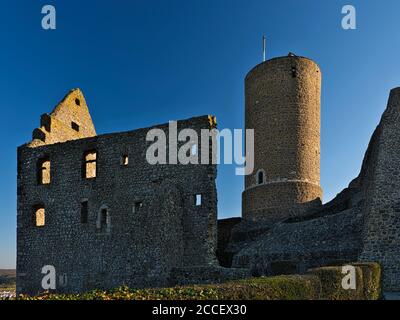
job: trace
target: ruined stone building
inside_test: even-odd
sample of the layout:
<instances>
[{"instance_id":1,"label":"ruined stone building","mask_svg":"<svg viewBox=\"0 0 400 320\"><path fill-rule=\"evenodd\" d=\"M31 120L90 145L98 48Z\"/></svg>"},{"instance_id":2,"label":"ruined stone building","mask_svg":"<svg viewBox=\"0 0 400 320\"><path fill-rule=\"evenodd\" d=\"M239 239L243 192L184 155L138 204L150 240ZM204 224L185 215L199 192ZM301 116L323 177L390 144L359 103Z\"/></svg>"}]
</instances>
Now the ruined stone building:
<instances>
[{"instance_id":1,"label":"ruined stone building","mask_svg":"<svg viewBox=\"0 0 400 320\"><path fill-rule=\"evenodd\" d=\"M175 284L185 280L185 275L213 273L222 278L215 254L216 240L217 198L215 182L216 165L151 165L146 160L146 150L150 143L146 141L146 135L150 128L111 134L97 135L84 98L80 90L72 90L51 113L41 116L40 127L34 130L32 141L18 148L17 275L17 291L21 293L36 293L41 291L42 267L46 265L54 266L57 274L57 292L79 292L99 288L111 288L125 284L132 287L163 286ZM178 128L191 128L200 134L200 130L215 126L215 117L203 116L177 122ZM168 138L168 124L155 126L165 131Z\"/></svg>"},{"instance_id":2,"label":"ruined stone building","mask_svg":"<svg viewBox=\"0 0 400 320\"><path fill-rule=\"evenodd\" d=\"M217 221L216 166L212 164L152 165L146 161L146 151L150 143L146 140L147 128L126 132L97 135L82 93L78 90L71 91L52 113L41 116L40 127L34 130L32 141L18 148L17 269L17 292L34 293L41 291L42 266L53 265L57 272L57 290L63 292L79 292L100 288L111 288L124 284L134 287L161 286L189 283L216 282L251 276L302 273L313 267L362 261L376 261L382 264L384 290L400 291L400 87L391 91L387 108L371 140L359 175L333 200L323 205L320 181L320 112L321 70L311 59L291 55L264 61L252 69L245 78L245 128L254 130L254 173L245 177L245 187L242 197L242 217ZM197 132L214 127L215 119L209 115L178 121L178 128L191 128ZM168 124L153 126L167 132ZM211 146L198 145L198 152Z\"/></svg>"}]
</instances>

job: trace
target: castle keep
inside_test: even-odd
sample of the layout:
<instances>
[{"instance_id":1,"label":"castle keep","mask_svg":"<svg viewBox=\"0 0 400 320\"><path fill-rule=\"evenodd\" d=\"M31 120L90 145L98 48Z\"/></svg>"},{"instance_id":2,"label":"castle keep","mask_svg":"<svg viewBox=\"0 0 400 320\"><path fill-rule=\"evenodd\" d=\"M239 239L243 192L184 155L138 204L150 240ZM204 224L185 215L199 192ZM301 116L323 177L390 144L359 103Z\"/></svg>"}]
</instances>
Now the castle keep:
<instances>
[{"instance_id":1,"label":"castle keep","mask_svg":"<svg viewBox=\"0 0 400 320\"><path fill-rule=\"evenodd\" d=\"M18 148L17 203L17 293L34 293L41 292L42 266L53 265L57 272L57 292L81 292L93 289L109 289L125 284L133 288L195 283L212 283L251 276L306 273L309 268L335 264L347 264L359 261L377 261L383 266L383 290L400 291L400 120L400 87L391 91L387 108L371 139L359 175L330 202L322 205L322 190L320 186L320 112L321 70L311 59L290 55L263 62L252 69L245 78L245 128L254 130L254 172L245 177L245 188L242 195L242 218L217 220L216 166L212 164L148 164L145 153L151 143L145 140L148 131L153 128L162 129L168 136L168 124L119 133L97 135L81 90L72 90L50 114L42 115L39 128L34 130L32 141ZM178 121L177 128L193 129L201 137L201 130L216 127L215 118L210 115ZM212 144L196 146L199 154L205 147L212 154Z\"/></svg>"},{"instance_id":2,"label":"castle keep","mask_svg":"<svg viewBox=\"0 0 400 320\"><path fill-rule=\"evenodd\" d=\"M311 208L321 204L322 192L320 185L320 101L321 73L319 67L312 60L291 55L287 57L275 58L258 65L249 72L245 79L245 123L246 129L254 129L254 173L245 177L245 189L243 193L242 214L245 219L260 220L267 222L272 222L293 216L299 215Z\"/></svg>"}]
</instances>

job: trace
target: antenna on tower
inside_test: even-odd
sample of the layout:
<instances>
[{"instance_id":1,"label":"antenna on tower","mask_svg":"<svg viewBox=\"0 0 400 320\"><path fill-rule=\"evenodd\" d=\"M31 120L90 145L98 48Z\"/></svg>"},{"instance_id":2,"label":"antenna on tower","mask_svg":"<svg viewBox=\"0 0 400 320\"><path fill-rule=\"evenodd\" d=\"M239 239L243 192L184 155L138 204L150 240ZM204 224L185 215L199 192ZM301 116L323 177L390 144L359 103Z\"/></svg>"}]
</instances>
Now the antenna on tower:
<instances>
[{"instance_id":1,"label":"antenna on tower","mask_svg":"<svg viewBox=\"0 0 400 320\"><path fill-rule=\"evenodd\" d=\"M263 43L263 62L267 61L266 60L266 38L264 34L262 39Z\"/></svg>"}]
</instances>

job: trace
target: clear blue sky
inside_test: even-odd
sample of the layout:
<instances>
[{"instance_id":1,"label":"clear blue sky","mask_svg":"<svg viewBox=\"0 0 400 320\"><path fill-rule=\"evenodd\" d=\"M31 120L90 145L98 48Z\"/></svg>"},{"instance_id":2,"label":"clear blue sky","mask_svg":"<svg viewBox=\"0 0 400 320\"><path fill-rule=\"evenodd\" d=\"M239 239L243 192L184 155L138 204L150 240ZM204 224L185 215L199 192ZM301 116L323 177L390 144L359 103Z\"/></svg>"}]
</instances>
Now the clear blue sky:
<instances>
[{"instance_id":1,"label":"clear blue sky","mask_svg":"<svg viewBox=\"0 0 400 320\"><path fill-rule=\"evenodd\" d=\"M15 267L16 189L16 148L30 139L32 130L38 126L40 114L50 111L69 89L79 87L84 92L98 133L122 131L202 114L216 114L219 128L242 128L244 119L243 79L248 70L261 61L261 37L264 32L268 38L268 57L286 55L289 51L312 58L321 66L323 77L322 104L322 182L325 202L340 191L357 175L368 141L386 105L389 89L400 85L400 20L398 16L400 4L399 0L371 1L303 1L183 0L109 1L38 1L6 0L0 4L0 91L2 114L0 167L2 173L0 183L1 204L0 219L0 267ZM234 176L234 166L220 166L218 174L219 217L239 216L243 178ZM57 10L57 30L47 32L41 28L41 7L46 4L54 4ZM341 7L346 4L353 4L357 10L357 30L344 31L341 27Z\"/></svg>"}]
</instances>

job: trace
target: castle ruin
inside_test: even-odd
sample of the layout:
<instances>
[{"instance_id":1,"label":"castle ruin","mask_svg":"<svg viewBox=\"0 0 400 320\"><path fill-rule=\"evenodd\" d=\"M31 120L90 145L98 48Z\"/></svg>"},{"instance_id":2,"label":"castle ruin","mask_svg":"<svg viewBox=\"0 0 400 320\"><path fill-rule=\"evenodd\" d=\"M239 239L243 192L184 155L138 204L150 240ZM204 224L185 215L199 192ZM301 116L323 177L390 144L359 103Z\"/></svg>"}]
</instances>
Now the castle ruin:
<instances>
[{"instance_id":1,"label":"castle ruin","mask_svg":"<svg viewBox=\"0 0 400 320\"><path fill-rule=\"evenodd\" d=\"M57 270L58 292L80 292L92 289L108 289L125 284L132 287L168 286L189 283L211 283L252 276L303 273L313 267L362 261L377 261L383 266L383 289L391 291L400 291L400 118L400 87L391 91L387 108L371 140L359 176L331 201L323 205L320 183L320 108L321 70L311 59L291 55L264 61L249 72L245 80L245 128L255 130L254 173L245 177L245 187L242 197L242 218L217 220L216 166L212 164L166 165L150 165L145 157L147 147L146 134L150 128L118 133L97 135L81 90L72 90L50 114L42 115L39 128L34 130L32 141L18 148L17 203L17 293L36 293L41 291L42 267L50 264ZM198 132L215 126L215 117L204 116L178 121L178 128L190 128ZM152 127L167 130L168 123ZM198 146L199 150L212 146Z\"/></svg>"}]
</instances>

